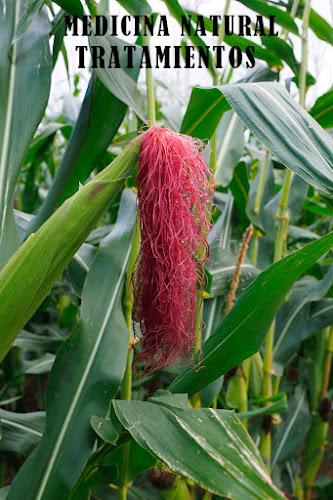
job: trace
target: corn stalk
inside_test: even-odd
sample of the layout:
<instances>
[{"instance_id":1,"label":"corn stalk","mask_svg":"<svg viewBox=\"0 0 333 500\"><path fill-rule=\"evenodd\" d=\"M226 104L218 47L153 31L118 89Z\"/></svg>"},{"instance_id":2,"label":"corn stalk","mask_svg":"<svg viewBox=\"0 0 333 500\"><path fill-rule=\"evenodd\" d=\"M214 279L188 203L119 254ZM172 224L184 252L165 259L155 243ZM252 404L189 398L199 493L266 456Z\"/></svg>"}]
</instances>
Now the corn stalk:
<instances>
[{"instance_id":1,"label":"corn stalk","mask_svg":"<svg viewBox=\"0 0 333 500\"><path fill-rule=\"evenodd\" d=\"M285 255L286 251L289 222L288 204L291 185L293 177L293 172L287 168L282 189L282 193L276 218L278 223L274 254L274 262L278 261ZM306 86L306 81L308 61L307 49L309 20L311 8L311 0L306 0L302 24L302 55L299 79L300 103L305 108ZM263 395L267 398L273 396L273 353L275 330L275 322L273 322L268 332L265 344L264 357L263 390ZM260 448L263 458L268 466L269 465L271 456L271 425L261 431ZM278 379L274 388L274 392L277 392L279 384ZM293 15L296 15L296 9L293 9Z\"/></svg>"}]
</instances>

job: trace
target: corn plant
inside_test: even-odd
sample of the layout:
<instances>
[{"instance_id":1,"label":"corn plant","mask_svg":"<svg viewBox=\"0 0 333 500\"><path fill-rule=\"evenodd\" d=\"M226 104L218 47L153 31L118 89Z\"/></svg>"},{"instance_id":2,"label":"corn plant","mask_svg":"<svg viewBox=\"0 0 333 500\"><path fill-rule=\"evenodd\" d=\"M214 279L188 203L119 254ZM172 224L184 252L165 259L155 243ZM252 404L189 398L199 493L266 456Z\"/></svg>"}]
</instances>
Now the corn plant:
<instances>
[{"instance_id":1,"label":"corn plant","mask_svg":"<svg viewBox=\"0 0 333 500\"><path fill-rule=\"evenodd\" d=\"M239 80L236 70L219 72L212 56L208 69L212 85L192 88L188 102L182 102L181 120L173 109L176 98L171 88L161 94L152 69L146 69L144 84L138 84L141 46L150 47L149 35L138 37L132 68L94 69L74 121L66 109L52 115L48 109L51 76L59 57L66 62L65 15L110 15L109 1L77 0L0 0L0 359L0 418L1 496L10 500L87 499L235 499L330 498L333 490L330 436L332 381L333 324L332 197L333 189L332 88L311 104L307 92L316 81L307 68L309 33L329 46L333 45L333 29L309 1L226 0L220 13L227 15L232 5L242 4L267 20L273 15L282 32L278 38L263 36L256 44L257 66ZM170 16L180 23L182 16L190 15L193 24L199 14L177 0L164 0ZM244 37L227 34L222 20L216 44L238 45L245 51L249 41ZM148 2L118 1L130 15L154 15ZM123 40L109 35L102 41L91 35L89 44L125 45ZM189 34L186 42L197 48L205 45L202 38ZM301 56L298 61L291 37L300 38ZM78 102L80 79L75 77L72 100ZM214 30L208 15L204 19L206 31ZM289 82L283 77L286 68L294 74Z\"/></svg>"}]
</instances>

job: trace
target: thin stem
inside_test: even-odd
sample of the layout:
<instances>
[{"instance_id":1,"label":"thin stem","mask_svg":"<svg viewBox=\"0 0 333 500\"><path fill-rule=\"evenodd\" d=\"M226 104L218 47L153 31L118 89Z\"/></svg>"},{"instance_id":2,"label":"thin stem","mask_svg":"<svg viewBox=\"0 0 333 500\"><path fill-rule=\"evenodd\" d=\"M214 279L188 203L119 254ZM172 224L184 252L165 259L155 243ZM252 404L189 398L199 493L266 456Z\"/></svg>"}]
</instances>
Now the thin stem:
<instances>
[{"instance_id":1,"label":"thin stem","mask_svg":"<svg viewBox=\"0 0 333 500\"><path fill-rule=\"evenodd\" d=\"M274 258L274 262L278 261L284 256L286 247L288 232L289 221L288 206L289 196L293 175L292 171L288 169L286 172L284 181L282 189L282 193L279 205L279 208L276 216L278 223L276 240L275 241Z\"/></svg>"},{"instance_id":2,"label":"thin stem","mask_svg":"<svg viewBox=\"0 0 333 500\"><path fill-rule=\"evenodd\" d=\"M128 472L130 456L130 442L126 442L123 446L121 466L120 474L121 480L121 484L117 491L118 500L126 500L127 496L128 480ZM125 375L122 383L121 392L121 399L128 401L132 399L132 372L133 350L132 346L129 346L128 352Z\"/></svg>"},{"instance_id":3,"label":"thin stem","mask_svg":"<svg viewBox=\"0 0 333 500\"><path fill-rule=\"evenodd\" d=\"M261 169L260 168L258 187L256 194L254 206L254 211L257 216L259 215L261 209L264 191L267 177L269 164L270 160L270 151L265 147L265 154ZM258 249L258 237L261 232L254 230L251 246L250 257L251 263L255 266L257 265Z\"/></svg>"},{"instance_id":4,"label":"thin stem","mask_svg":"<svg viewBox=\"0 0 333 500\"><path fill-rule=\"evenodd\" d=\"M300 4L300 0L294 0L292 6L290 13L290 17L293 19L296 17L297 11ZM288 37L288 31L286 30L282 30L281 32L281 36L286 40Z\"/></svg>"},{"instance_id":5,"label":"thin stem","mask_svg":"<svg viewBox=\"0 0 333 500\"><path fill-rule=\"evenodd\" d=\"M263 363L263 385L262 389L264 397L269 398L272 394L272 378L273 350L274 340L275 326L275 322L273 322L268 332L266 339L264 354Z\"/></svg>"}]
</instances>

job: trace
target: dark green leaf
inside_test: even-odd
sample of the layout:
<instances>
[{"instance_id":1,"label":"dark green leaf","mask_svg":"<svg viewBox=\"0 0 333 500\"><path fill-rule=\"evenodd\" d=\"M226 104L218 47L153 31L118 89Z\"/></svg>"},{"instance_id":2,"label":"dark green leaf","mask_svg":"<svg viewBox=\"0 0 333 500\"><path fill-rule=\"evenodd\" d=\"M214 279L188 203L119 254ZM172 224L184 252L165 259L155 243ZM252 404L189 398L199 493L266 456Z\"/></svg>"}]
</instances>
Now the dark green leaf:
<instances>
[{"instance_id":1,"label":"dark green leaf","mask_svg":"<svg viewBox=\"0 0 333 500\"><path fill-rule=\"evenodd\" d=\"M230 109L230 106L224 96L218 88L206 88L194 87L192 91L189 103L185 114L183 120L180 131L181 133L199 138L203 140L211 138L224 112Z\"/></svg>"},{"instance_id":2,"label":"dark green leaf","mask_svg":"<svg viewBox=\"0 0 333 500\"><path fill-rule=\"evenodd\" d=\"M274 352L274 362L285 364L298 349L303 339L304 332L308 321L308 310L307 303L318 301L323 298L330 288L333 282L333 266L325 274L323 280L317 280L312 277L304 277L295 284L290 293L287 300L283 305L280 310L276 320L276 330L277 334L273 352Z\"/></svg>"},{"instance_id":3,"label":"dark green leaf","mask_svg":"<svg viewBox=\"0 0 333 500\"><path fill-rule=\"evenodd\" d=\"M318 98L309 112L313 117L323 128L327 129L333 127L333 89L330 90Z\"/></svg>"},{"instance_id":4,"label":"dark green leaf","mask_svg":"<svg viewBox=\"0 0 333 500\"><path fill-rule=\"evenodd\" d=\"M183 119L180 131L185 134L197 137L203 140L211 138L221 119L224 113L231 108L221 93L219 87L193 87L190 99ZM266 81L271 81L276 79L276 73L266 67L259 65L256 69L248 72L239 82Z\"/></svg>"},{"instance_id":5,"label":"dark green leaf","mask_svg":"<svg viewBox=\"0 0 333 500\"><path fill-rule=\"evenodd\" d=\"M284 298L295 281L324 254L333 246L333 232L291 254L261 273L249 287L240 297L231 311L222 322L215 332L204 344L200 356L196 358L194 367L183 370L169 388L173 392L186 392L193 394L210 383L233 367L259 350L276 313Z\"/></svg>"},{"instance_id":6,"label":"dark green leaf","mask_svg":"<svg viewBox=\"0 0 333 500\"><path fill-rule=\"evenodd\" d=\"M321 16L313 9L311 9L309 23L311 30L316 34L318 38L327 42L333 45L333 29L331 25Z\"/></svg>"},{"instance_id":7,"label":"dark green leaf","mask_svg":"<svg viewBox=\"0 0 333 500\"><path fill-rule=\"evenodd\" d=\"M136 209L135 195L128 190L124 193L117 222L112 232L102 243L87 277L83 292L80 323L62 347L58 355L48 383L47 418L45 433L41 443L17 475L8 498L22 498L34 500L45 498L68 498L69 491L81 473L93 449L95 436L90 426L91 414L101 418L106 415L109 401L117 392L124 373L128 348L128 332L121 306L123 285L129 254ZM25 488L28 480L30 489Z\"/></svg>"},{"instance_id":8,"label":"dark green leaf","mask_svg":"<svg viewBox=\"0 0 333 500\"><path fill-rule=\"evenodd\" d=\"M269 4L263 0L237 0L241 3L250 9L266 17L274 16L274 21L281 26L286 29L291 33L298 34L298 29L297 25L288 12L286 12L274 6Z\"/></svg>"},{"instance_id":9,"label":"dark green leaf","mask_svg":"<svg viewBox=\"0 0 333 500\"><path fill-rule=\"evenodd\" d=\"M113 406L116 414L122 424L131 434L138 444L161 460L169 467L176 472L190 478L204 488L218 495L229 497L239 500L246 498L261 499L266 498L276 499L283 498L282 494L274 487L262 464L259 453L240 422L234 413L229 411L218 411L210 409L191 409L169 408L147 402L113 400Z\"/></svg>"},{"instance_id":10,"label":"dark green leaf","mask_svg":"<svg viewBox=\"0 0 333 500\"><path fill-rule=\"evenodd\" d=\"M84 15L84 10L80 0L55 0L55 4L56 3L64 10L68 13L74 16L80 16L80 17Z\"/></svg>"},{"instance_id":11,"label":"dark green leaf","mask_svg":"<svg viewBox=\"0 0 333 500\"><path fill-rule=\"evenodd\" d=\"M304 338L307 338L322 331L325 327L333 325L333 298L326 298L314 303L310 311L310 316L307 322L304 334Z\"/></svg>"}]
</instances>

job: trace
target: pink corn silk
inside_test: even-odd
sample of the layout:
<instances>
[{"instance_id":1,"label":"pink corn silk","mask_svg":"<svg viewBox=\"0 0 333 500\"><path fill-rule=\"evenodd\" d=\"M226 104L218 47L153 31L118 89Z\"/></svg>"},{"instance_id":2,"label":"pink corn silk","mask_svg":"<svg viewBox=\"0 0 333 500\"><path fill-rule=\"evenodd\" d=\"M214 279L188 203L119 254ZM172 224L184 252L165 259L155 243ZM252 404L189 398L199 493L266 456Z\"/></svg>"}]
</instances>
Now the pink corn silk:
<instances>
[{"instance_id":1,"label":"pink corn silk","mask_svg":"<svg viewBox=\"0 0 333 500\"><path fill-rule=\"evenodd\" d=\"M135 278L134 320L140 324L142 336L142 348L139 358L145 362L148 370L157 370L188 354L194 343L198 282L199 288L203 286L203 266L208 254L208 246L206 238L210 225L209 214L214 192L214 179L199 153L199 143L192 138L178 134L166 128L153 127L144 134L139 159L139 167L137 176L138 198L142 240Z\"/></svg>"}]
</instances>

